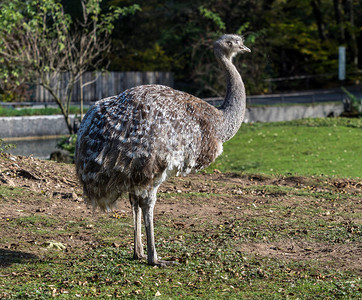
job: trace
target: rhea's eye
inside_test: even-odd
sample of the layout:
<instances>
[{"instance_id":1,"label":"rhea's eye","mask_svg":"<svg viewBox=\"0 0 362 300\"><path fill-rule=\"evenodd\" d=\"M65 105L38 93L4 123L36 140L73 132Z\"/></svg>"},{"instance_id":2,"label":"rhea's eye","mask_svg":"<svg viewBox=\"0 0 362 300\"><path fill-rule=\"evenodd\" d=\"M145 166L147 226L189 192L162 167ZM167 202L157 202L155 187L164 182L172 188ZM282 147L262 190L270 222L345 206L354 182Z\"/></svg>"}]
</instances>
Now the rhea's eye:
<instances>
[{"instance_id":1,"label":"rhea's eye","mask_svg":"<svg viewBox=\"0 0 362 300\"><path fill-rule=\"evenodd\" d=\"M231 47L232 46L232 42L231 41L227 41L228 46Z\"/></svg>"}]
</instances>

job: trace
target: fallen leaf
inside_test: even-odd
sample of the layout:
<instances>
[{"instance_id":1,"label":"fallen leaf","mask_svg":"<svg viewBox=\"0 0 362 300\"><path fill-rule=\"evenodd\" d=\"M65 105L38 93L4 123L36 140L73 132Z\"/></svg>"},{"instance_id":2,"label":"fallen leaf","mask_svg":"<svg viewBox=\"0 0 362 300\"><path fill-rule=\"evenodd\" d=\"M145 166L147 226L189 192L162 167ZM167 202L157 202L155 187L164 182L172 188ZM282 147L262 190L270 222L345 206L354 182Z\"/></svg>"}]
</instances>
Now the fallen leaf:
<instances>
[{"instance_id":1,"label":"fallen leaf","mask_svg":"<svg viewBox=\"0 0 362 300\"><path fill-rule=\"evenodd\" d=\"M66 246L60 242L50 241L46 241L44 245L46 246L46 248L50 249L65 250L66 248Z\"/></svg>"}]
</instances>

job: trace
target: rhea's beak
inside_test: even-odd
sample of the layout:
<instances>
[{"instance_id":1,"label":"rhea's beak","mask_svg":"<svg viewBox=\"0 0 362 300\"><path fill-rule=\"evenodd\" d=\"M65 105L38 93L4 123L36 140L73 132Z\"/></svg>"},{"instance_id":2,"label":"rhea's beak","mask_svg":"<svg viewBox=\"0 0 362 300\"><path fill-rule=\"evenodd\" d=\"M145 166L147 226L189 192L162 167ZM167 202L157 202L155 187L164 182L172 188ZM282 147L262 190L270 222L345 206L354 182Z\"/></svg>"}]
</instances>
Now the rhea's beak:
<instances>
[{"instance_id":1,"label":"rhea's beak","mask_svg":"<svg viewBox=\"0 0 362 300\"><path fill-rule=\"evenodd\" d=\"M243 46L240 46L240 50L243 52L251 52L251 50L247 47L245 45L241 45Z\"/></svg>"}]
</instances>

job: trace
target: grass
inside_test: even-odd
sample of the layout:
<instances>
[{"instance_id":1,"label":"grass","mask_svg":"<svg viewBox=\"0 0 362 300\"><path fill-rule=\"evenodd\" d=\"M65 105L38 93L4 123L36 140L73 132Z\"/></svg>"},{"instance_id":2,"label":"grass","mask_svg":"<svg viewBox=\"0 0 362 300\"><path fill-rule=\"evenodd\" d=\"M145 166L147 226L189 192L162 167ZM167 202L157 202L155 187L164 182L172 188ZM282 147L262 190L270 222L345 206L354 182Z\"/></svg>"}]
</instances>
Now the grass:
<instances>
[{"instance_id":1,"label":"grass","mask_svg":"<svg viewBox=\"0 0 362 300\"><path fill-rule=\"evenodd\" d=\"M305 299L322 299L323 297L349 299L356 294L356 280L348 280L348 276L331 272L321 272L317 266L309 263L291 263L281 264L277 261L255 257L240 257L230 252L226 252L224 257L219 257L217 252L209 253L208 263L203 265L201 261L190 263L182 267L176 267L171 270L167 269L153 269L143 265L135 265L127 259L128 253L110 248L104 248L92 252L87 259L82 258L77 261L77 266L70 266L65 260L54 263L43 262L38 265L36 279L31 276L21 276L19 283L23 285L23 290L13 294L14 298L29 298L46 299L56 296L63 298L111 298L152 299L159 295L161 299L177 299L181 298L194 299L200 298L205 299L239 299L243 297L247 299L280 299L301 295ZM219 267L218 259L230 259L228 264ZM19 268L13 277L26 270ZM275 283L275 278L281 279L279 283ZM243 269L235 268L240 265L244 265ZM187 278L182 277L185 273L189 274ZM339 280L330 280L336 276ZM118 263L110 263L110 261L118 261ZM246 291L241 295L240 290ZM72 273L68 272L71 267ZM307 276L305 270L309 271Z\"/></svg>"},{"instance_id":2,"label":"grass","mask_svg":"<svg viewBox=\"0 0 362 300\"><path fill-rule=\"evenodd\" d=\"M32 108L24 107L17 109L16 109L9 107L0 106L0 117L22 116L26 116L49 115L55 115L62 114L60 109L58 108L51 107L45 108ZM270 105L252 105L254 104L249 105L250 107L271 106L292 106L299 105L301 104L283 103L278 103L280 104ZM71 106L70 109L70 113L73 114L80 114L80 108L77 106ZM305 106L312 106L316 104L310 104L306 103L308 104L302 104ZM88 108L84 108L84 113L86 113ZM328 102L328 104L334 103L338 103L336 102Z\"/></svg>"},{"instance_id":3,"label":"grass","mask_svg":"<svg viewBox=\"0 0 362 300\"><path fill-rule=\"evenodd\" d=\"M60 108L24 108L16 109L5 107L0 106L0 115L1 117L22 116L27 116L48 115L57 115L62 114ZM80 110L78 106L71 106L70 109L70 114L80 114ZM85 108L84 113L87 112Z\"/></svg>"},{"instance_id":4,"label":"grass","mask_svg":"<svg viewBox=\"0 0 362 300\"><path fill-rule=\"evenodd\" d=\"M208 170L216 169L238 173L228 175L218 174L187 178L173 179L160 191L155 211L156 250L163 259L176 259L181 264L168 268L152 268L143 261L132 261L133 238L132 215L123 211L93 216L87 213L71 215L71 209L64 213L60 210L52 211L52 207L79 209L81 203L66 199L57 200L24 187L0 186L0 228L5 232L0 238L0 255L0 298L58 299L94 299L98 298L147 299L362 299L360 259L362 238L361 184L359 179L341 179L340 177L361 177L361 120L340 119L305 120L270 124L245 124L234 139L224 145L224 154ZM66 249L51 247L49 241L64 243ZM11 213L13 217L3 217Z\"/></svg>"},{"instance_id":5,"label":"grass","mask_svg":"<svg viewBox=\"0 0 362 300\"><path fill-rule=\"evenodd\" d=\"M13 256L8 266L0 271L0 296L6 298L49 299L55 297L62 299L88 298L161 299L286 299L361 299L362 293L358 272L353 269L336 268L336 262L330 259L323 259L325 253L336 251L341 247L345 247L342 253L351 251L361 243L361 210L356 207L362 196L351 194L347 197L337 197L346 194L343 190L335 190L333 199L316 192L309 184L333 190L332 185L323 183L318 179L309 179L308 185L282 186L249 183L240 201L231 194L236 183L223 182L221 191L213 193L223 200L227 194L231 201L221 205L223 213L217 218L195 218L196 226L174 227L179 221L188 222L188 216L159 215L156 219L156 246L160 255L167 259L177 259L181 264L168 268L152 268L142 262L132 260L132 220L130 215L116 213L107 215L103 214L96 219L89 217L64 220L67 216L30 215L0 222L2 226L9 226L20 236L27 236L38 243L22 241L27 250L38 249L36 257L25 251L19 252L3 249L0 256ZM45 241L63 239L70 236L74 236L85 230L98 242L91 247L65 250L49 249ZM277 251L293 255L294 259L281 255L260 255L244 249L245 244L255 248L263 246L270 252ZM165 191L160 198L163 203L179 202L181 206L190 200L175 192L172 200ZM2 192L10 203L19 198L19 189L2 187ZM206 199L204 194L190 192L195 205L207 205L212 198ZM30 191L22 189L23 197L30 198ZM210 187L219 188L221 184L208 181ZM291 244L302 249L289 249ZM213 200L213 206L217 206L218 200ZM238 209L230 208L238 204ZM206 179L200 178L203 185ZM265 180L274 180L272 176Z\"/></svg>"},{"instance_id":6,"label":"grass","mask_svg":"<svg viewBox=\"0 0 362 300\"><path fill-rule=\"evenodd\" d=\"M239 172L271 174L284 174L317 175L326 174L341 177L361 177L362 159L361 152L362 146L361 119L332 118L334 119L306 119L297 121L273 123L261 123L243 124L236 136L224 145L224 153L208 170L218 169L223 172Z\"/></svg>"},{"instance_id":7,"label":"grass","mask_svg":"<svg viewBox=\"0 0 362 300\"><path fill-rule=\"evenodd\" d=\"M24 189L19 187L9 187L0 185L0 201L5 199L8 197L14 198L15 197L24 193Z\"/></svg>"}]
</instances>

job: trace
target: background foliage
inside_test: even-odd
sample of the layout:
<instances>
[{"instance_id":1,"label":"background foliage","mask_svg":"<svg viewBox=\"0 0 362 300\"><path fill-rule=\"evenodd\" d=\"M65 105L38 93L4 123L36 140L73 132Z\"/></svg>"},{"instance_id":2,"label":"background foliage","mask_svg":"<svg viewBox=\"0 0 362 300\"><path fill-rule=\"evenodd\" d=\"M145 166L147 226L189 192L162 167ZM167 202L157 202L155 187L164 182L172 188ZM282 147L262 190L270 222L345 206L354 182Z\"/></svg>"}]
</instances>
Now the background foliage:
<instances>
[{"instance_id":1,"label":"background foliage","mask_svg":"<svg viewBox=\"0 0 362 300\"><path fill-rule=\"evenodd\" d=\"M123 15L132 14L140 8L136 5L123 8L111 7L108 12L102 13L101 0L80 0L82 14L73 20L69 14L65 13L62 4L56 0L34 0L25 2L17 0L5 0L0 3L0 88L9 96L9 91L16 92L17 88L26 85L33 84L42 86L52 96L59 107L65 119L69 132L73 134L73 126L69 117L73 90L76 83L84 84L82 74L90 69L95 70L100 70L111 48L110 36L114 27L114 21ZM61 77L62 72L66 74L68 79L66 83L62 84ZM80 99L75 100L83 102L82 92Z\"/></svg>"},{"instance_id":2,"label":"background foliage","mask_svg":"<svg viewBox=\"0 0 362 300\"><path fill-rule=\"evenodd\" d=\"M201 96L219 96L224 94L224 79L213 57L212 48L213 42L221 33L239 33L245 36L245 43L252 49L252 53L238 57L236 63L241 71L249 94L265 93L271 87L275 90L292 90L306 88L306 81L296 80L271 85L264 79L310 75L314 77L308 80L310 89L337 86L338 60L338 46L347 46L347 84L358 84L361 78L362 12L362 1L358 0L252 0L192 0L178 1L156 0L103 0L101 4L101 10L106 12L113 7L120 8L138 4L140 9L134 14L122 15L113 22L114 28L112 35L112 49L103 65L112 71L174 71L176 87ZM80 1L64 0L60 2L72 20L82 19L82 10Z\"/></svg>"},{"instance_id":3,"label":"background foliage","mask_svg":"<svg viewBox=\"0 0 362 300\"><path fill-rule=\"evenodd\" d=\"M238 58L236 62L242 73L249 94L265 93L269 85L263 80L269 78L308 75L318 75L310 81L310 87L329 87L337 84L338 62L338 46L347 46L347 73L350 80L357 84L361 76L357 71L361 69L362 21L362 2L354 0L292 0L288 1L244 0L239 1L227 0L160 1L156 0L147 1L141 0L137 1L109 0L106 5L128 5L138 2L143 10L128 18L120 26L116 26L114 34L114 51L111 57L111 69L135 70L150 70L150 61L142 59L148 53L147 57L152 59L158 69L161 64L165 70L175 71L177 87L205 96L223 95L224 89L222 76L216 64L211 50L213 41L221 33L240 33L245 35L247 45L252 49L252 53ZM298 80L282 85L273 86L278 89L291 89L306 88L305 81ZM151 49L162 49L162 55Z\"/></svg>"}]
</instances>

